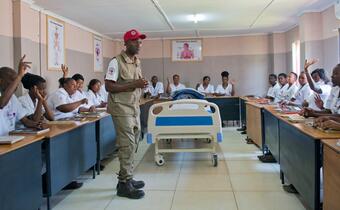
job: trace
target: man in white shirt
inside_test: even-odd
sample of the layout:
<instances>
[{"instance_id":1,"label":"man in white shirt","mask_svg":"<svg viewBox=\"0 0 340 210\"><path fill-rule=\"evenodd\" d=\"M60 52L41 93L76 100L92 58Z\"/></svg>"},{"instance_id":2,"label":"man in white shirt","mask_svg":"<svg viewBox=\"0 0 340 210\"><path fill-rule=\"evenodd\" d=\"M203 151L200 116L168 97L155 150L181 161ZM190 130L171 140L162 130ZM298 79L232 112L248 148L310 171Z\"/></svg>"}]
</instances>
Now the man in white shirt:
<instances>
[{"instance_id":1,"label":"man in white shirt","mask_svg":"<svg viewBox=\"0 0 340 210\"><path fill-rule=\"evenodd\" d=\"M339 85L340 87L340 64L338 64L338 65L334 67L332 75L332 83L334 86L331 91L331 93L329 96L324 108L322 101L323 100L319 100L320 104L317 106L322 109L320 110L322 111L317 111L310 108L305 108L303 111L304 116L307 117L317 117L334 115L339 116L340 104L340 100L339 96L340 90ZM313 65L314 60L310 61L306 61L305 67L307 64L307 66L311 65L311 62Z\"/></svg>"},{"instance_id":2,"label":"man in white shirt","mask_svg":"<svg viewBox=\"0 0 340 210\"><path fill-rule=\"evenodd\" d=\"M145 91L146 96L152 98L152 99L156 99L160 97L160 95L164 93L164 89L163 84L162 82L158 82L158 80L157 76L152 76L151 81L151 82L148 86Z\"/></svg>"},{"instance_id":3,"label":"man in white shirt","mask_svg":"<svg viewBox=\"0 0 340 210\"><path fill-rule=\"evenodd\" d=\"M269 76L269 80L270 88L268 90L266 97L267 98L273 101L273 100L279 96L280 91L281 87L279 83L277 81L277 76L274 74L270 74Z\"/></svg>"},{"instance_id":4,"label":"man in white shirt","mask_svg":"<svg viewBox=\"0 0 340 210\"><path fill-rule=\"evenodd\" d=\"M296 73L292 72L290 73L289 74L287 80L288 83L283 86L280 91L279 97L279 101L277 102L287 102L291 100L295 94L297 92L298 88L296 84L297 77Z\"/></svg>"},{"instance_id":5,"label":"man in white shirt","mask_svg":"<svg viewBox=\"0 0 340 210\"><path fill-rule=\"evenodd\" d=\"M302 106L303 104L303 103L307 102L310 97L312 93L312 90L311 90L307 81L306 75L305 72L301 72L299 76L299 82L300 86L298 90L295 95L294 95L289 103L291 105Z\"/></svg>"},{"instance_id":6,"label":"man in white shirt","mask_svg":"<svg viewBox=\"0 0 340 210\"><path fill-rule=\"evenodd\" d=\"M203 83L199 85L199 88L198 86L197 91L207 96L208 95L210 95L214 94L214 86L212 85L210 85L210 77L208 76L204 76L203 79Z\"/></svg>"},{"instance_id":7,"label":"man in white shirt","mask_svg":"<svg viewBox=\"0 0 340 210\"><path fill-rule=\"evenodd\" d=\"M89 108L81 107L81 105L86 104L88 100L85 98L78 100L77 98L73 97L77 90L77 86L75 80L71 78L65 78L63 86L63 88L60 88L50 96L48 98L48 103L49 107L53 110L54 114L54 119L56 120L64 118L72 117L79 112L91 112L95 111L95 107L93 105Z\"/></svg>"},{"instance_id":8,"label":"man in white shirt","mask_svg":"<svg viewBox=\"0 0 340 210\"><path fill-rule=\"evenodd\" d=\"M281 96L283 93L283 92L287 90L288 86L287 79L287 75L285 73L281 73L278 75L278 79L280 87L280 88L279 92L277 96L274 100L275 104L276 103L282 100Z\"/></svg>"},{"instance_id":9,"label":"man in white shirt","mask_svg":"<svg viewBox=\"0 0 340 210\"><path fill-rule=\"evenodd\" d=\"M166 93L169 94L169 95L178 90L184 89L186 88L185 85L181 84L180 81L180 76L176 74L174 75L173 76L173 83L170 84L170 81L168 77L167 82L167 86Z\"/></svg>"},{"instance_id":10,"label":"man in white shirt","mask_svg":"<svg viewBox=\"0 0 340 210\"><path fill-rule=\"evenodd\" d=\"M17 98L14 94L15 91L21 81L22 77L26 74L26 70L29 66L30 62L24 62L25 56L23 56L20 61L18 70L18 74L12 69L8 67L4 67L0 68L0 120L1 124L0 129L0 136L8 135L9 131L15 130L16 125L19 121L27 127L36 128L42 128L41 122L35 122L29 119L25 116L26 114Z\"/></svg>"}]
</instances>

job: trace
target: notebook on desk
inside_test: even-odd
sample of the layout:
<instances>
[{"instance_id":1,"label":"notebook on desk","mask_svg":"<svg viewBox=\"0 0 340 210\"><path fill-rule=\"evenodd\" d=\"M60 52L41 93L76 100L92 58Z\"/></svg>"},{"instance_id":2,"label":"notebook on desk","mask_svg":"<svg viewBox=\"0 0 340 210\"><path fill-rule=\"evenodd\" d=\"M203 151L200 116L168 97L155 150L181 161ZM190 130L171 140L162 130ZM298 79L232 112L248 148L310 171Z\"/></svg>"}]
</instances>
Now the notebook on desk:
<instances>
[{"instance_id":1,"label":"notebook on desk","mask_svg":"<svg viewBox=\"0 0 340 210\"><path fill-rule=\"evenodd\" d=\"M46 124L51 125L68 124L78 124L76 125L82 124L88 122L88 121L85 117L75 116L73 117L62 118L54 121L47 121Z\"/></svg>"},{"instance_id":2,"label":"notebook on desk","mask_svg":"<svg viewBox=\"0 0 340 210\"><path fill-rule=\"evenodd\" d=\"M10 135L25 134L39 135L50 131L50 129L49 128L43 129L27 128L18 128L14 130L9 133Z\"/></svg>"},{"instance_id":3,"label":"notebook on desk","mask_svg":"<svg viewBox=\"0 0 340 210\"><path fill-rule=\"evenodd\" d=\"M307 119L304 117L298 114L287 114L283 115L280 115L285 118L289 121L295 123L301 123L306 121Z\"/></svg>"},{"instance_id":4,"label":"notebook on desk","mask_svg":"<svg viewBox=\"0 0 340 210\"><path fill-rule=\"evenodd\" d=\"M22 140L26 137L23 136L0 136L0 145L3 144L13 144Z\"/></svg>"},{"instance_id":5,"label":"notebook on desk","mask_svg":"<svg viewBox=\"0 0 340 210\"><path fill-rule=\"evenodd\" d=\"M82 112L78 114L77 113L76 117L83 118L99 118L105 115L105 113L103 112Z\"/></svg>"}]
</instances>

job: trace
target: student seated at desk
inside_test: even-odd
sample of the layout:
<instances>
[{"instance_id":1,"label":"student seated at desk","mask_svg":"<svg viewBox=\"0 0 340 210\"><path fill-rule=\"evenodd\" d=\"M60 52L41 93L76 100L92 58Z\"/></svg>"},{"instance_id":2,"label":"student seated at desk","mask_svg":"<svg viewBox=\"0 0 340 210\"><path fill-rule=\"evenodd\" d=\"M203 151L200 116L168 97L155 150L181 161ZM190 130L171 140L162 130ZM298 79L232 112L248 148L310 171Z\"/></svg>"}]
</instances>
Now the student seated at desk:
<instances>
[{"instance_id":1,"label":"student seated at desk","mask_svg":"<svg viewBox=\"0 0 340 210\"><path fill-rule=\"evenodd\" d=\"M80 100L74 97L74 93L75 94L77 90L77 86L75 80L71 78L65 78L63 88L60 88L49 96L47 101L50 108L53 110L54 114L54 119L57 120L63 118L72 117L79 112L94 112L96 107L92 106L89 108L83 107L81 106L88 103L88 99L84 98Z\"/></svg>"},{"instance_id":2,"label":"student seated at desk","mask_svg":"<svg viewBox=\"0 0 340 210\"><path fill-rule=\"evenodd\" d=\"M164 89L163 84L162 82L158 82L158 80L157 76L152 76L151 81L148 86L145 90L145 93L146 97L149 97L153 99L157 99L161 96L160 95L164 93Z\"/></svg>"},{"instance_id":3,"label":"student seated at desk","mask_svg":"<svg viewBox=\"0 0 340 210\"><path fill-rule=\"evenodd\" d=\"M102 100L102 96L100 94L101 82L97 79L93 79L89 82L87 94L86 93L88 101L89 99L89 104L91 104L96 107L101 108L106 107L107 103Z\"/></svg>"},{"instance_id":4,"label":"student seated at desk","mask_svg":"<svg viewBox=\"0 0 340 210\"><path fill-rule=\"evenodd\" d=\"M296 84L297 76L297 74L293 72L290 72L287 79L287 84L284 85L281 89L279 96L279 98L281 102L286 101L290 101L296 93L298 90L298 88Z\"/></svg>"},{"instance_id":5,"label":"student seated at desk","mask_svg":"<svg viewBox=\"0 0 340 210\"><path fill-rule=\"evenodd\" d=\"M26 114L17 98L14 94L21 80L26 73L26 69L30 67L30 62L24 62L25 54L20 60L18 71L18 74L12 69L8 67L0 67L0 89L1 93L0 98L0 120L1 124L0 129L0 136L8 135L9 131L15 130L16 124L20 121L24 126L32 128L42 128L41 122L35 122L29 119L25 116Z\"/></svg>"},{"instance_id":6,"label":"student seated at desk","mask_svg":"<svg viewBox=\"0 0 340 210\"><path fill-rule=\"evenodd\" d=\"M269 81L270 86L267 93L266 98L272 100L270 101L274 101L275 98L278 98L281 87L279 83L277 81L277 76L274 74L270 74L269 77L268 81Z\"/></svg>"},{"instance_id":7,"label":"student seated at desk","mask_svg":"<svg viewBox=\"0 0 340 210\"><path fill-rule=\"evenodd\" d=\"M300 86L298 90L292 98L287 104L290 105L300 106L300 107L309 99L311 94L312 94L312 90L311 90L307 81L306 73L305 72L301 72L299 76L299 82Z\"/></svg>"},{"instance_id":8,"label":"student seated at desk","mask_svg":"<svg viewBox=\"0 0 340 210\"><path fill-rule=\"evenodd\" d=\"M87 96L86 92L83 91L84 79L84 77L80 74L77 73L72 76L72 79L74 79L76 83L76 85L77 91L75 92L74 97L76 97L76 99L80 100L86 98L87 98Z\"/></svg>"},{"instance_id":9,"label":"student seated at desk","mask_svg":"<svg viewBox=\"0 0 340 210\"><path fill-rule=\"evenodd\" d=\"M222 84L218 85L217 87L214 95L219 96L234 96L235 94L234 86L234 82L233 81L229 82L229 73L227 71L223 71L221 74L222 80Z\"/></svg>"},{"instance_id":10,"label":"student seated at desk","mask_svg":"<svg viewBox=\"0 0 340 210\"><path fill-rule=\"evenodd\" d=\"M28 73L22 78L23 87L29 91L29 92L19 98L19 100L28 118L32 120L37 122L41 120L43 120L44 116L47 120L54 120L53 112L52 111L48 106L46 100L46 80L40 76Z\"/></svg>"},{"instance_id":11,"label":"student seated at desk","mask_svg":"<svg viewBox=\"0 0 340 210\"><path fill-rule=\"evenodd\" d=\"M63 86L63 85L65 78L69 77L68 76L69 70L67 66L62 64L61 67L61 69L63 73L63 77L59 78L58 83L59 81L59 88L62 88Z\"/></svg>"},{"instance_id":12,"label":"student seated at desk","mask_svg":"<svg viewBox=\"0 0 340 210\"><path fill-rule=\"evenodd\" d=\"M280 97L282 92L286 90L288 86L287 79L287 75L285 73L281 73L278 75L278 79L280 87L280 88L279 92L277 96L274 100L275 103L276 101L276 103L282 100L281 99Z\"/></svg>"},{"instance_id":13,"label":"student seated at desk","mask_svg":"<svg viewBox=\"0 0 340 210\"><path fill-rule=\"evenodd\" d=\"M168 77L167 82L167 84L166 93L170 95L174 92L178 90L184 89L186 88L185 85L181 84L180 81L180 76L176 74L174 75L173 76L173 83L170 84L170 81Z\"/></svg>"},{"instance_id":14,"label":"student seated at desk","mask_svg":"<svg viewBox=\"0 0 340 210\"><path fill-rule=\"evenodd\" d=\"M326 101L331 92L332 87L331 86L329 80L326 76L324 70L325 69L315 69L310 76L308 68L312 65L318 61L314 59L310 61L305 60L305 64L304 71L306 73L309 85L313 91L313 95L309 98L308 103L308 107L314 110L319 111L320 111L322 107L319 107L322 102L322 104L326 103Z\"/></svg>"},{"instance_id":15,"label":"student seated at desk","mask_svg":"<svg viewBox=\"0 0 340 210\"><path fill-rule=\"evenodd\" d=\"M339 115L340 113L339 109L340 107L340 100L339 96L340 88L339 89L340 83L340 64L339 64L334 67L332 75L332 83L334 87L332 88L331 93L328 98L325 107L323 107L323 104L321 100L320 103L319 107L321 107L321 111L317 111L310 108L304 108L303 112L300 114L302 114L306 117L319 117L324 116Z\"/></svg>"},{"instance_id":16,"label":"student seated at desk","mask_svg":"<svg viewBox=\"0 0 340 210\"><path fill-rule=\"evenodd\" d=\"M210 85L210 77L208 76L204 76L203 79L203 83L199 85L199 88L198 86L197 91L205 95L206 96L213 95L214 93L214 86L212 85Z\"/></svg>"}]
</instances>

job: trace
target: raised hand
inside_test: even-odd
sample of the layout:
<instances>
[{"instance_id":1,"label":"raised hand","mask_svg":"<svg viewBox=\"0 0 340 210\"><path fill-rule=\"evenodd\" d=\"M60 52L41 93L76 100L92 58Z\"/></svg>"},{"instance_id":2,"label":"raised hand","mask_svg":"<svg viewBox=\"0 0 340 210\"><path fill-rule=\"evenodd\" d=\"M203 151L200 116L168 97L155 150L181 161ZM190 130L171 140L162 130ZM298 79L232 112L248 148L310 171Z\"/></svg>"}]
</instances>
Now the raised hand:
<instances>
[{"instance_id":1,"label":"raised hand","mask_svg":"<svg viewBox=\"0 0 340 210\"><path fill-rule=\"evenodd\" d=\"M28 62L24 61L25 57L27 56L25 55L20 59L18 67L18 76L19 76L23 77L27 72L27 68L31 68L30 65L33 62Z\"/></svg>"},{"instance_id":2,"label":"raised hand","mask_svg":"<svg viewBox=\"0 0 340 210\"><path fill-rule=\"evenodd\" d=\"M66 78L68 76L69 70L69 69L66 65L62 64L61 67L62 72L63 70L63 78Z\"/></svg>"},{"instance_id":3,"label":"raised hand","mask_svg":"<svg viewBox=\"0 0 340 210\"><path fill-rule=\"evenodd\" d=\"M318 62L318 59L314 59L308 60L307 59L305 60L304 69L307 71L309 67L310 66Z\"/></svg>"}]
</instances>

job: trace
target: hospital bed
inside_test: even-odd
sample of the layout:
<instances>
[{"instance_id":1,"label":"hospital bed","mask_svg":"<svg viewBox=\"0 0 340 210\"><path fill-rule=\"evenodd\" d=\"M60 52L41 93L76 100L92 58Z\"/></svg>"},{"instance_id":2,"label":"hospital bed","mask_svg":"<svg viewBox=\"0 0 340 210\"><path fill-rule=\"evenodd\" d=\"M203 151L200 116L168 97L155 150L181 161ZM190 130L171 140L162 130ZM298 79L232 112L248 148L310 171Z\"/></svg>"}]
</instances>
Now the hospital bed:
<instances>
[{"instance_id":1,"label":"hospital bed","mask_svg":"<svg viewBox=\"0 0 340 210\"><path fill-rule=\"evenodd\" d=\"M216 151L216 144L222 141L223 137L219 109L217 105L204 100L194 99L183 99L179 100L171 101L151 105L149 112L148 123L147 144L155 143L155 161L158 166L164 165L165 161L162 154L166 153L187 152L210 152L212 155L212 161L214 166L217 166L218 162L218 157ZM211 143L204 148L159 148L160 142L169 139L175 140L182 139L209 139Z\"/></svg>"}]
</instances>

